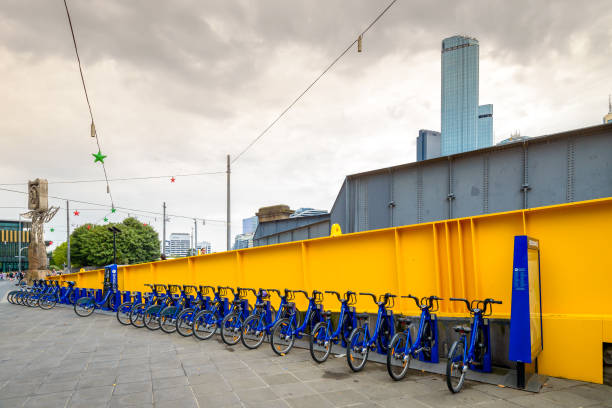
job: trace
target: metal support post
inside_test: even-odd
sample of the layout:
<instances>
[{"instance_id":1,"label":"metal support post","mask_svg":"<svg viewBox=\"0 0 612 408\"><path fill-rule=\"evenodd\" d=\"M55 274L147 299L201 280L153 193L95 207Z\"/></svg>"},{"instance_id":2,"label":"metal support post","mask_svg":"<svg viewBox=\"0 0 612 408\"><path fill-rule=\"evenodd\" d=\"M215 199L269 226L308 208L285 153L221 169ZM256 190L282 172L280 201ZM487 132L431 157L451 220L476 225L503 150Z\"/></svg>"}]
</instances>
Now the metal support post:
<instances>
[{"instance_id":1,"label":"metal support post","mask_svg":"<svg viewBox=\"0 0 612 408\"><path fill-rule=\"evenodd\" d=\"M70 273L71 271L71 259L70 238L70 234L69 207L69 202L67 199L66 204L67 226L67 256L66 260L67 264L67 272Z\"/></svg>"},{"instance_id":2,"label":"metal support post","mask_svg":"<svg viewBox=\"0 0 612 408\"><path fill-rule=\"evenodd\" d=\"M195 254L193 255L197 255L197 245L198 247L197 239L198 241L197 232L197 221L194 217L194 246Z\"/></svg>"},{"instance_id":3,"label":"metal support post","mask_svg":"<svg viewBox=\"0 0 612 408\"><path fill-rule=\"evenodd\" d=\"M165 255L166 253L166 204L167 203L163 202L163 228L162 255Z\"/></svg>"},{"instance_id":4,"label":"metal support post","mask_svg":"<svg viewBox=\"0 0 612 408\"><path fill-rule=\"evenodd\" d=\"M230 165L230 155L227 155L227 201L226 199L227 209L226 230L227 236L226 249L228 252L231 248L231 224L230 201L230 172L231 174Z\"/></svg>"},{"instance_id":5,"label":"metal support post","mask_svg":"<svg viewBox=\"0 0 612 408\"><path fill-rule=\"evenodd\" d=\"M19 227L18 225L19 233L18 253L19 258L18 259L18 264L19 264L18 268L20 275L22 271L21 251L22 238L21 233L22 235L21 213L19 216Z\"/></svg>"}]
</instances>

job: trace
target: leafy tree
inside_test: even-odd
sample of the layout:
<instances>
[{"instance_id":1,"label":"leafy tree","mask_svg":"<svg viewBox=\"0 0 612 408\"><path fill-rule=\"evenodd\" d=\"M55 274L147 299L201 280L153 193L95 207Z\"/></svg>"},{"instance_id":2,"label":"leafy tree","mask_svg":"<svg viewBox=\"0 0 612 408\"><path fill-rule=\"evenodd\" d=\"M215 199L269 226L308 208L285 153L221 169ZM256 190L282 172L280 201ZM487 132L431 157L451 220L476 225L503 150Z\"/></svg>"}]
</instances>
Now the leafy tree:
<instances>
[{"instance_id":1,"label":"leafy tree","mask_svg":"<svg viewBox=\"0 0 612 408\"><path fill-rule=\"evenodd\" d=\"M112 224L122 231L116 235L117 263L122 264L130 264L154 261L160 257L159 239L156 231L150 226L145 226L139 221L133 218L127 218L121 223L91 226L90 230L85 226L78 227L72 233L70 238L71 248L71 262L73 266L81 267L86 266L103 266L113 262L113 234L107 229Z\"/></svg>"},{"instance_id":2,"label":"leafy tree","mask_svg":"<svg viewBox=\"0 0 612 408\"><path fill-rule=\"evenodd\" d=\"M67 263L67 243L63 241L63 243L59 245L53 250L50 264L59 267L57 268L62 268L65 263Z\"/></svg>"}]
</instances>

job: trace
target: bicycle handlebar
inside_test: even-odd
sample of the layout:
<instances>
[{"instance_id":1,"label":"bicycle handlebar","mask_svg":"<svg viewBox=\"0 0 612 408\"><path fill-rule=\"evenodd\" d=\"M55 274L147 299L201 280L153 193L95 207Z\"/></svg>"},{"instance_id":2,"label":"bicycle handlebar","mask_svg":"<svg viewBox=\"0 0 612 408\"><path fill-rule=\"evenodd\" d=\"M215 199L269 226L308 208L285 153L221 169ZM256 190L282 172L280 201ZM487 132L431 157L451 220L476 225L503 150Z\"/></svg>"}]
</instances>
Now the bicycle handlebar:
<instances>
[{"instance_id":1,"label":"bicycle handlebar","mask_svg":"<svg viewBox=\"0 0 612 408\"><path fill-rule=\"evenodd\" d=\"M342 300L339 293L335 291L325 291L325 293L334 294L335 294L338 299L339 302L342 302Z\"/></svg>"},{"instance_id":2,"label":"bicycle handlebar","mask_svg":"<svg viewBox=\"0 0 612 408\"><path fill-rule=\"evenodd\" d=\"M275 293L280 297L281 295L279 290L275 289L267 289L265 290L271 293Z\"/></svg>"},{"instance_id":3,"label":"bicycle handlebar","mask_svg":"<svg viewBox=\"0 0 612 408\"><path fill-rule=\"evenodd\" d=\"M451 301L461 301L465 303L468 309L472 313L474 313L475 309L478 309L479 304L483 304L482 311L482 315L490 315L492 312L492 307L490 308L490 312L491 313L487 314L487 306L491 304L502 304L502 301L497 301L491 298L488 298L484 300L474 300L470 303L467 299L459 298L450 298ZM472 307L475 303L476 307Z\"/></svg>"},{"instance_id":4,"label":"bicycle handlebar","mask_svg":"<svg viewBox=\"0 0 612 408\"><path fill-rule=\"evenodd\" d=\"M372 293L360 292L359 295L362 296L360 295L367 296L371 296L374 302L374 303L378 303L377 300L376 296L373 294Z\"/></svg>"},{"instance_id":5,"label":"bicycle handlebar","mask_svg":"<svg viewBox=\"0 0 612 408\"><path fill-rule=\"evenodd\" d=\"M239 286L238 291L240 297L244 297L247 296L248 292L252 292L253 294L253 295L257 296L257 292L254 289L250 288L240 288Z\"/></svg>"}]
</instances>

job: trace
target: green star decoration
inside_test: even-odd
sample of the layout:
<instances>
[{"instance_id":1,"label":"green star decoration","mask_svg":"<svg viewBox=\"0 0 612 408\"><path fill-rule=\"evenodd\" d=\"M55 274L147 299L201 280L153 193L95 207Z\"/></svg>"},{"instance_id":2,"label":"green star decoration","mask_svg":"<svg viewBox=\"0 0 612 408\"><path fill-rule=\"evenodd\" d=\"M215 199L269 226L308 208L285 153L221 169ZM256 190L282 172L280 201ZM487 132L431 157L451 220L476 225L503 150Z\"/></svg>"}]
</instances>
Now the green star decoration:
<instances>
[{"instance_id":1,"label":"green star decoration","mask_svg":"<svg viewBox=\"0 0 612 408\"><path fill-rule=\"evenodd\" d=\"M54 232L54 228L52 228L54 227L50 228L50 232Z\"/></svg>"},{"instance_id":2,"label":"green star decoration","mask_svg":"<svg viewBox=\"0 0 612 408\"><path fill-rule=\"evenodd\" d=\"M115 213L116 211L117 210L113 207L111 210L112 213Z\"/></svg>"},{"instance_id":3,"label":"green star decoration","mask_svg":"<svg viewBox=\"0 0 612 408\"><path fill-rule=\"evenodd\" d=\"M108 222L108 218L106 216L104 219L104 222Z\"/></svg>"},{"instance_id":4,"label":"green star decoration","mask_svg":"<svg viewBox=\"0 0 612 408\"><path fill-rule=\"evenodd\" d=\"M104 159L108 156L102 154L99 150L97 154L93 153L92 156L95 158L94 163L99 162L104 163Z\"/></svg>"}]
</instances>

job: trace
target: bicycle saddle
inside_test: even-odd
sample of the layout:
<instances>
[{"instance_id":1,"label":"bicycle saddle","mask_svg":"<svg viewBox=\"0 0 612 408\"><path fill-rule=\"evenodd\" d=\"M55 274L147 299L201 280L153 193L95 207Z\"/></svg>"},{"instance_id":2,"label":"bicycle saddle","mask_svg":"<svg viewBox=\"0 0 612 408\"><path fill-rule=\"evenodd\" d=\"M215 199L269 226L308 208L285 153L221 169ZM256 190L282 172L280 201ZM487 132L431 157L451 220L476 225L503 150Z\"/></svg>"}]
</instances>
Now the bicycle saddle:
<instances>
[{"instance_id":1,"label":"bicycle saddle","mask_svg":"<svg viewBox=\"0 0 612 408\"><path fill-rule=\"evenodd\" d=\"M282 307L287 308L295 308L295 303L293 302L289 302L287 303Z\"/></svg>"},{"instance_id":2,"label":"bicycle saddle","mask_svg":"<svg viewBox=\"0 0 612 408\"><path fill-rule=\"evenodd\" d=\"M410 325L412 322L409 317L401 316L396 316L395 320L399 323L403 323L407 325Z\"/></svg>"},{"instance_id":3,"label":"bicycle saddle","mask_svg":"<svg viewBox=\"0 0 612 408\"><path fill-rule=\"evenodd\" d=\"M452 328L458 333L468 333L472 331L471 327L467 326L459 325Z\"/></svg>"},{"instance_id":4,"label":"bicycle saddle","mask_svg":"<svg viewBox=\"0 0 612 408\"><path fill-rule=\"evenodd\" d=\"M332 314L332 311L330 310L321 312L321 317L328 319L326 318L331 318Z\"/></svg>"},{"instance_id":5,"label":"bicycle saddle","mask_svg":"<svg viewBox=\"0 0 612 408\"><path fill-rule=\"evenodd\" d=\"M367 313L357 313L356 316L356 318L360 320L367 319L369 318L369 314Z\"/></svg>"}]
</instances>

